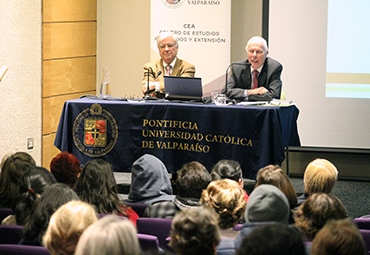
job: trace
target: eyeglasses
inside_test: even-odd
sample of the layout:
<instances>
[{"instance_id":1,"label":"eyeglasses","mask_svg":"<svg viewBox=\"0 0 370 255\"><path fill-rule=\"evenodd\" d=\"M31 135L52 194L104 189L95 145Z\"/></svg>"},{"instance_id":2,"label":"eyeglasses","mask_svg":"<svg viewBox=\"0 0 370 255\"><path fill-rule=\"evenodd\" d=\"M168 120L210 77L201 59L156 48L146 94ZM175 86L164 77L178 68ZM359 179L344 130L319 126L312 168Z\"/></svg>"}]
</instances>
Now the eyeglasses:
<instances>
[{"instance_id":1,"label":"eyeglasses","mask_svg":"<svg viewBox=\"0 0 370 255\"><path fill-rule=\"evenodd\" d=\"M159 48L161 49L165 49L166 47L171 48L175 47L175 44L171 43L169 44L165 45L167 44L159 44Z\"/></svg>"}]
</instances>

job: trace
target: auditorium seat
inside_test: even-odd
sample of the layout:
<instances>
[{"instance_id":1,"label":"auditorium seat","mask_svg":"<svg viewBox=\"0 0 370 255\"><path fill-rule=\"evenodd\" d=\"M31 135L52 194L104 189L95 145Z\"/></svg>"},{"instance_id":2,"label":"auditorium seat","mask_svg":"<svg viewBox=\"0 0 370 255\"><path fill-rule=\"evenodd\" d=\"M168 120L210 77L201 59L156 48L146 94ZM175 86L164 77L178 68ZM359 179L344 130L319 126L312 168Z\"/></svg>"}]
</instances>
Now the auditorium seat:
<instances>
[{"instance_id":1,"label":"auditorium seat","mask_svg":"<svg viewBox=\"0 0 370 255\"><path fill-rule=\"evenodd\" d=\"M355 218L354 221L356 225L357 225L359 229L369 229L370 231L370 218L369 218L363 217L365 218Z\"/></svg>"},{"instance_id":2,"label":"auditorium seat","mask_svg":"<svg viewBox=\"0 0 370 255\"><path fill-rule=\"evenodd\" d=\"M148 205L149 204L135 203L126 203L126 205L130 207L136 212L139 217L144 217L144 212Z\"/></svg>"},{"instance_id":3,"label":"auditorium seat","mask_svg":"<svg viewBox=\"0 0 370 255\"><path fill-rule=\"evenodd\" d=\"M45 247L41 246L20 245L17 244L0 244L0 254L3 255L50 255L50 253Z\"/></svg>"},{"instance_id":4,"label":"auditorium seat","mask_svg":"<svg viewBox=\"0 0 370 255\"><path fill-rule=\"evenodd\" d=\"M23 226L13 225L0 225L0 244L17 244L20 242L21 238L21 234L24 227Z\"/></svg>"},{"instance_id":5,"label":"auditorium seat","mask_svg":"<svg viewBox=\"0 0 370 255\"><path fill-rule=\"evenodd\" d=\"M159 241L157 236L142 234L138 233L137 235L139 242L141 248L144 254L158 254L160 249L159 248Z\"/></svg>"},{"instance_id":6,"label":"auditorium seat","mask_svg":"<svg viewBox=\"0 0 370 255\"><path fill-rule=\"evenodd\" d=\"M170 231L171 229L172 219L156 218L139 218L137 221L137 227L138 233L144 234L153 235L158 237L159 243L160 248L165 249L167 248L166 238L169 237Z\"/></svg>"},{"instance_id":7,"label":"auditorium seat","mask_svg":"<svg viewBox=\"0 0 370 255\"><path fill-rule=\"evenodd\" d=\"M365 242L367 254L370 254L370 230L366 229L359 229L360 232Z\"/></svg>"},{"instance_id":8,"label":"auditorium seat","mask_svg":"<svg viewBox=\"0 0 370 255\"><path fill-rule=\"evenodd\" d=\"M12 214L14 214L12 209L10 208L0 208L0 225L3 220L4 219L8 216Z\"/></svg>"}]
</instances>

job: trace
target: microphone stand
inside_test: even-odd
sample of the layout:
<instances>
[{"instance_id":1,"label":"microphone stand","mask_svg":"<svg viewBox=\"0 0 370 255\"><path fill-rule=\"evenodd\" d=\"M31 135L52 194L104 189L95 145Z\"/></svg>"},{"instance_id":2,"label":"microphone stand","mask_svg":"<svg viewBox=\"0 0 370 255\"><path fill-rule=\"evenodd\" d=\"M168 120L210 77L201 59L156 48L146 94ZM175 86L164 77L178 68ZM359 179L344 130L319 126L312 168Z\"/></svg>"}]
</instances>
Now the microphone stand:
<instances>
[{"instance_id":1,"label":"microphone stand","mask_svg":"<svg viewBox=\"0 0 370 255\"><path fill-rule=\"evenodd\" d=\"M158 98L151 96L150 95L151 92L156 91L154 90L150 91L149 88L149 78L150 72L149 74L150 70L153 75L155 79L156 78L159 76L159 75L156 77L155 78L154 73L151 67L148 67L147 83L147 90L144 97L145 100L158 100ZM160 70L159 74L162 72Z\"/></svg>"},{"instance_id":2,"label":"microphone stand","mask_svg":"<svg viewBox=\"0 0 370 255\"><path fill-rule=\"evenodd\" d=\"M232 67L234 65L239 65L248 66L251 64L247 62L248 63L241 63L235 62L233 63L232 63L228 66L226 70L226 73L225 78L226 76L225 85L225 89L224 93L227 97L227 87L228 75L230 67Z\"/></svg>"}]
</instances>

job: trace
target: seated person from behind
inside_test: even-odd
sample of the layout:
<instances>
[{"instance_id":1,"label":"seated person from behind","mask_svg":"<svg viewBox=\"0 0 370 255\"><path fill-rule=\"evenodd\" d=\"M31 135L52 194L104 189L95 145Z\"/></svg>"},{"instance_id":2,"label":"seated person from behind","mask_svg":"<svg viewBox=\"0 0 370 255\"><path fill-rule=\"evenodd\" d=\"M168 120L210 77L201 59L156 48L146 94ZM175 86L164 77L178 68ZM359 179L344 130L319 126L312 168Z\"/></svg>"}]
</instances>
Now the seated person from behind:
<instances>
[{"instance_id":1,"label":"seated person from behind","mask_svg":"<svg viewBox=\"0 0 370 255\"><path fill-rule=\"evenodd\" d=\"M282 84L281 78L280 78L283 67L279 62L269 57L268 56L268 48L266 40L259 36L255 36L250 39L247 44L246 49L248 55L248 59L237 62L238 64L231 66L232 74L228 80L226 85L221 92L232 99L254 101L269 101L275 98L280 99ZM254 78L255 69L257 71L256 78Z\"/></svg>"},{"instance_id":2,"label":"seated person from behind","mask_svg":"<svg viewBox=\"0 0 370 255\"><path fill-rule=\"evenodd\" d=\"M178 58L177 57L178 50L179 46L178 41L178 37L172 33L167 32L159 34L156 38L159 54L161 58L154 62L146 63L144 66L144 75L142 89L143 94L146 94L147 90L148 73L149 71L149 82L159 82L159 87L154 84L150 84L149 89L150 91L154 91L154 95L159 98L163 98L165 93L163 75L173 76L190 77L194 77L195 73L195 66L185 61ZM158 76L159 70L163 73Z\"/></svg>"}]
</instances>

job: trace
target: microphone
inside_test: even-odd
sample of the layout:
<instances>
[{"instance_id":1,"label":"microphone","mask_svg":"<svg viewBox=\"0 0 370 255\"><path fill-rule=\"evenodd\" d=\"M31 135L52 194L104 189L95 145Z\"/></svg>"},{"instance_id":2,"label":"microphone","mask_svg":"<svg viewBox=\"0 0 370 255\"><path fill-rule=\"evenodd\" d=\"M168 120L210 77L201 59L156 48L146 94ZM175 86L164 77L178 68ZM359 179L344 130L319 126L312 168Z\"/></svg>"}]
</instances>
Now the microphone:
<instances>
[{"instance_id":1,"label":"microphone","mask_svg":"<svg viewBox=\"0 0 370 255\"><path fill-rule=\"evenodd\" d=\"M239 65L248 66L252 65L248 62L246 63L241 63L236 62L232 63L228 66L226 70L226 73L225 78L226 76L225 85L225 89L224 93L227 97L227 87L228 75L230 67L234 66L232 65Z\"/></svg>"},{"instance_id":2,"label":"microphone","mask_svg":"<svg viewBox=\"0 0 370 255\"><path fill-rule=\"evenodd\" d=\"M151 93L155 91L155 89L149 90L149 71L152 74L154 79L158 78L162 73L162 72L160 69L157 74L158 75L155 75L153 70L150 66L148 69L147 89L147 91L146 91L144 99L154 100L158 99L156 97L150 96L150 92Z\"/></svg>"}]
</instances>

